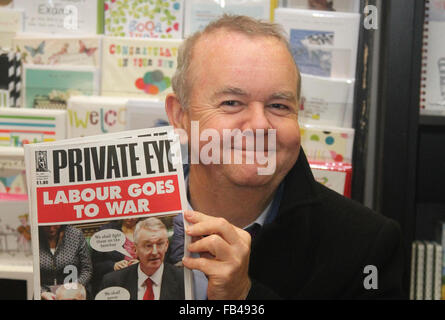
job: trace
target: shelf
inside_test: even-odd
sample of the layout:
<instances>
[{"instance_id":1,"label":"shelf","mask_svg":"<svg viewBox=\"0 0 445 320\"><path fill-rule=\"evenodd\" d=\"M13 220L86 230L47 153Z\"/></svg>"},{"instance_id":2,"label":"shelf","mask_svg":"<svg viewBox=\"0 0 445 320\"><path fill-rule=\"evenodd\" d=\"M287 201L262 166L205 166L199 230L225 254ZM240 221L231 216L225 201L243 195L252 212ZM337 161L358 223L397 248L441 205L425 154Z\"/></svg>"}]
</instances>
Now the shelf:
<instances>
[{"instance_id":1,"label":"shelf","mask_svg":"<svg viewBox=\"0 0 445 320\"><path fill-rule=\"evenodd\" d=\"M445 126L445 116L441 116L425 115L420 115L419 118L419 124L425 126Z\"/></svg>"}]
</instances>

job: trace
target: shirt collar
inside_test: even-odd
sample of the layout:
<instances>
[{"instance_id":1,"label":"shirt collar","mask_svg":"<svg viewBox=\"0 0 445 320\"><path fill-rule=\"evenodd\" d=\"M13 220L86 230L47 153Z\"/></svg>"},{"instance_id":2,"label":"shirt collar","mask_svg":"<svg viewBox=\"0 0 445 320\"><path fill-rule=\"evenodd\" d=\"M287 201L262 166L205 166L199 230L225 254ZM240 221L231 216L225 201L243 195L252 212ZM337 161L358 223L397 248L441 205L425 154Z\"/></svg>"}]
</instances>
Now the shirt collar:
<instances>
[{"instance_id":1,"label":"shirt collar","mask_svg":"<svg viewBox=\"0 0 445 320\"><path fill-rule=\"evenodd\" d=\"M155 286L159 286L161 283L163 272L164 266L163 262L161 265L158 269L153 275L149 276L144 273L141 269L140 262L139 265L137 269L138 271L138 287L145 287L145 281L149 278L150 278Z\"/></svg>"}]
</instances>

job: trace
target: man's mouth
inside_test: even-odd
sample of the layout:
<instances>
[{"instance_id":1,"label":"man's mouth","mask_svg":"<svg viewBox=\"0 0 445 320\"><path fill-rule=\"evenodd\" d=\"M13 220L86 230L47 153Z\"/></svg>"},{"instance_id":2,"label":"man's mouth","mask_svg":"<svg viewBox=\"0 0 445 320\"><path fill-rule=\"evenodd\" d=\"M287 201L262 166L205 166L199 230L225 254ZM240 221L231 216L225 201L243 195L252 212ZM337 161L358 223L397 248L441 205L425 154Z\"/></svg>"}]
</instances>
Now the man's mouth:
<instances>
[{"instance_id":1,"label":"man's mouth","mask_svg":"<svg viewBox=\"0 0 445 320\"><path fill-rule=\"evenodd\" d=\"M147 260L150 262L157 261L161 259L158 257L156 258L151 258Z\"/></svg>"}]
</instances>

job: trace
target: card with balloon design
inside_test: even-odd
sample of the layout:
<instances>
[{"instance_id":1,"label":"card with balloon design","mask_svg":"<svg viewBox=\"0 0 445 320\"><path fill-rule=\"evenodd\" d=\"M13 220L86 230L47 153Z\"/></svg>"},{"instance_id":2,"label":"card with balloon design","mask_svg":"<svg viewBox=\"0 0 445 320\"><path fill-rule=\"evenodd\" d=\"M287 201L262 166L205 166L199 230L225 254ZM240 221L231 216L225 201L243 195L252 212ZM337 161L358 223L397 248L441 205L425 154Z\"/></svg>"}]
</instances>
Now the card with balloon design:
<instances>
[{"instance_id":1,"label":"card with balloon design","mask_svg":"<svg viewBox=\"0 0 445 320\"><path fill-rule=\"evenodd\" d=\"M352 155L355 130L352 128L332 127L303 124L300 126L301 140L301 144L308 159L316 161L352 162Z\"/></svg>"},{"instance_id":2,"label":"card with balloon design","mask_svg":"<svg viewBox=\"0 0 445 320\"><path fill-rule=\"evenodd\" d=\"M113 37L105 36L103 42L102 71L102 95L107 96L117 96L145 98L164 98L168 93L172 92L171 81L177 66L177 52L182 39L158 39L119 37Z\"/></svg>"}]
</instances>

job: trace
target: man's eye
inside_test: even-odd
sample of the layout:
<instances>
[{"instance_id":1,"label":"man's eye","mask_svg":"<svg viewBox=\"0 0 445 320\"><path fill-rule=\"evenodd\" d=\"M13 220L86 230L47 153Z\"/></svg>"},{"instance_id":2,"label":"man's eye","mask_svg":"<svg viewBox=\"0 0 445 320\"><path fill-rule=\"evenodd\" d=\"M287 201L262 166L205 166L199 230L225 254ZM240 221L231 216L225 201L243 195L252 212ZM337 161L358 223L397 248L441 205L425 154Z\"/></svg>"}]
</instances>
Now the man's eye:
<instances>
[{"instance_id":1,"label":"man's eye","mask_svg":"<svg viewBox=\"0 0 445 320\"><path fill-rule=\"evenodd\" d=\"M270 104L269 106L274 109L283 110L288 110L291 109L287 106L282 104Z\"/></svg>"},{"instance_id":2,"label":"man's eye","mask_svg":"<svg viewBox=\"0 0 445 320\"><path fill-rule=\"evenodd\" d=\"M241 104L237 101L233 100L226 100L228 101L224 101L223 100L222 105L227 106L238 106Z\"/></svg>"}]
</instances>

